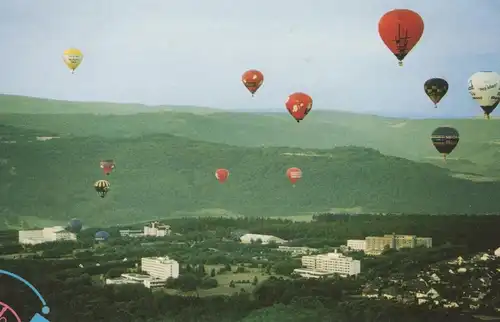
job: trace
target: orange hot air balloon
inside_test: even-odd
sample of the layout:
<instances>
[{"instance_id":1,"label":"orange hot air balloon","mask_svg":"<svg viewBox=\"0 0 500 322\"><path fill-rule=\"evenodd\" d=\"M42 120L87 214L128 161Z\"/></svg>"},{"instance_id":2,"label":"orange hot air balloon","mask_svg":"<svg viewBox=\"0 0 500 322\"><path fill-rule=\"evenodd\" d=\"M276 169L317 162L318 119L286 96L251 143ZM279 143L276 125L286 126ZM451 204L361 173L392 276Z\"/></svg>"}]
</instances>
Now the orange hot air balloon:
<instances>
[{"instance_id":1,"label":"orange hot air balloon","mask_svg":"<svg viewBox=\"0 0 500 322\"><path fill-rule=\"evenodd\" d=\"M225 169L217 169L215 172L215 176L217 180L221 183L224 183L228 178L229 174L229 170Z\"/></svg>"},{"instance_id":2,"label":"orange hot air balloon","mask_svg":"<svg viewBox=\"0 0 500 322\"><path fill-rule=\"evenodd\" d=\"M396 9L386 13L381 17L378 26L380 36L385 44L396 57L399 61L399 65L403 66L403 60L419 41L423 34L424 28L424 24L423 20L419 14L413 11L406 9Z\"/></svg>"},{"instance_id":3,"label":"orange hot air balloon","mask_svg":"<svg viewBox=\"0 0 500 322\"><path fill-rule=\"evenodd\" d=\"M285 103L286 107L289 112L295 119L298 123L305 118L305 116L310 112L313 103L312 99L308 94L297 92L290 95Z\"/></svg>"},{"instance_id":4,"label":"orange hot air balloon","mask_svg":"<svg viewBox=\"0 0 500 322\"><path fill-rule=\"evenodd\" d=\"M245 87L249 90L253 97L256 92L261 86L263 84L264 78L263 74L260 71L253 69L245 72L242 76L242 81Z\"/></svg>"},{"instance_id":5,"label":"orange hot air balloon","mask_svg":"<svg viewBox=\"0 0 500 322\"><path fill-rule=\"evenodd\" d=\"M294 167L292 167L287 170L286 174L292 184L295 185L295 184L298 180L302 178L302 173L301 169Z\"/></svg>"}]
</instances>

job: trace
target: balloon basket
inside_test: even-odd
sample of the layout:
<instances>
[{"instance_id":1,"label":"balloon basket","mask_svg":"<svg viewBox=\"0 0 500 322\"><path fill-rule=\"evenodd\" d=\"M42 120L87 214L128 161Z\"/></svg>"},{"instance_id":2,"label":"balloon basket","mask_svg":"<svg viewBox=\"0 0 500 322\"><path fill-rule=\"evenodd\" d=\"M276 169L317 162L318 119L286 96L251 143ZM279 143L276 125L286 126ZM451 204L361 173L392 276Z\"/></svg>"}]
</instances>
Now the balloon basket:
<instances>
[{"instance_id":1,"label":"balloon basket","mask_svg":"<svg viewBox=\"0 0 500 322\"><path fill-rule=\"evenodd\" d=\"M398 64L401 68L403 66L403 62L401 61L399 61Z\"/></svg>"}]
</instances>

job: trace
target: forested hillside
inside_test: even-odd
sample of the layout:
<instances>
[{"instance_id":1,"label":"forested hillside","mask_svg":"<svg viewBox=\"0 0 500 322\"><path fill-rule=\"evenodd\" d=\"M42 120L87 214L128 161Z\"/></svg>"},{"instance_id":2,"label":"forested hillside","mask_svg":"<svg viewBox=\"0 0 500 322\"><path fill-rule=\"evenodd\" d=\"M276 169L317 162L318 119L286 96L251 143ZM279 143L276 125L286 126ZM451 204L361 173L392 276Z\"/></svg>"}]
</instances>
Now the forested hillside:
<instances>
[{"instance_id":1,"label":"forested hillside","mask_svg":"<svg viewBox=\"0 0 500 322\"><path fill-rule=\"evenodd\" d=\"M430 120L405 120L335 111L315 110L298 126L287 113L271 113L267 114L224 112L219 110L184 106L180 107L158 106L150 107L138 104L93 103L70 102L2 95L0 99L0 123L32 130L41 130L53 132L65 137L74 136L86 137L93 136L114 138L133 137L154 134L171 134L198 140L242 146L258 147L265 146L281 146L329 149L334 147L350 145L373 148L387 154L427 162L450 169L469 179L474 179L468 173L487 175L488 179L494 180L500 177L500 165L496 161L499 157L500 128L497 120L472 119ZM437 126L454 126L460 133L460 143L449 158L448 163L443 163L430 141L430 134Z\"/></svg>"},{"instance_id":2,"label":"forested hillside","mask_svg":"<svg viewBox=\"0 0 500 322\"><path fill-rule=\"evenodd\" d=\"M3 138L0 153L0 202L3 219L2 226L19 226L27 217L60 221L79 216L88 224L110 224L132 222L160 217L213 214L233 214L255 216L286 216L344 208L358 207L367 212L450 213L477 213L494 212L500 210L500 200L497 196L498 183L477 183L451 177L449 171L434 166L383 155L372 149L353 147L336 148L331 150L302 150L290 148L248 148L195 141L164 134L130 138L108 138L90 137L56 138L40 142L35 138L41 134L3 126L0 133ZM116 160L116 170L107 178L111 184L111 190L105 199L99 198L93 189L93 182L104 177L98 161L108 158ZM294 189L284 174L286 169L293 166L303 169L303 177ZM214 178L214 170L221 167L229 169L231 174L226 184L221 184Z\"/></svg>"}]
</instances>

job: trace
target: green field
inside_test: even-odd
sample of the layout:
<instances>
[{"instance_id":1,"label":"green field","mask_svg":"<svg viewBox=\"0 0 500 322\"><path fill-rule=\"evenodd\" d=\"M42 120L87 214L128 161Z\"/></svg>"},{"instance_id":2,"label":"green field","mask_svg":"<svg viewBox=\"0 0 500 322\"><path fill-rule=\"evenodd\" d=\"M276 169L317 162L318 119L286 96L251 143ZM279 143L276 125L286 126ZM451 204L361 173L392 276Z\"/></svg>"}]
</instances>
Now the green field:
<instances>
[{"instance_id":1,"label":"green field","mask_svg":"<svg viewBox=\"0 0 500 322\"><path fill-rule=\"evenodd\" d=\"M401 120L340 112L316 111L298 126L287 114L268 114L230 113L195 107L150 107L129 104L77 103L8 96L0 96L0 228L64 223L75 216L83 219L87 225L111 225L150 220L156 218L191 216L274 216L299 218L322 212L487 213L500 210L500 199L496 196L500 167L496 160L499 155L500 128L497 120ZM429 134L435 126L450 123L458 128L462 136L461 143L445 163L429 143ZM117 169L110 177L111 191L105 199L98 198L92 188L93 182L103 177L98 161L110 158L116 161ZM285 176L286 168L299 166L305 175L294 189ZM219 184L214 177L214 170L221 167L227 168L232 172L227 184Z\"/></svg>"}]
</instances>

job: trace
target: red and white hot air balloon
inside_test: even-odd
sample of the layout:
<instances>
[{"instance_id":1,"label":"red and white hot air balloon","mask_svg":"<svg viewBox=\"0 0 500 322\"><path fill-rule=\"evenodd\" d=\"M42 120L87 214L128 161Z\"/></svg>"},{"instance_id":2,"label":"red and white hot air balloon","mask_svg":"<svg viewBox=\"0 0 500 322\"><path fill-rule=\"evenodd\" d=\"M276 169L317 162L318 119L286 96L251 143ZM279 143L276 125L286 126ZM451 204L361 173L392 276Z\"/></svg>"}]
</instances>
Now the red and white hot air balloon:
<instances>
[{"instance_id":1,"label":"red and white hot air balloon","mask_svg":"<svg viewBox=\"0 0 500 322\"><path fill-rule=\"evenodd\" d=\"M295 185L295 184L298 180L302 178L302 173L301 169L294 167L292 167L287 170L286 174L292 184Z\"/></svg>"},{"instance_id":2,"label":"red and white hot air balloon","mask_svg":"<svg viewBox=\"0 0 500 322\"><path fill-rule=\"evenodd\" d=\"M223 183L228 179L229 175L229 170L220 168L222 169L217 169L215 172L215 176L217 180L221 183Z\"/></svg>"}]
</instances>

